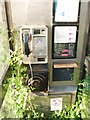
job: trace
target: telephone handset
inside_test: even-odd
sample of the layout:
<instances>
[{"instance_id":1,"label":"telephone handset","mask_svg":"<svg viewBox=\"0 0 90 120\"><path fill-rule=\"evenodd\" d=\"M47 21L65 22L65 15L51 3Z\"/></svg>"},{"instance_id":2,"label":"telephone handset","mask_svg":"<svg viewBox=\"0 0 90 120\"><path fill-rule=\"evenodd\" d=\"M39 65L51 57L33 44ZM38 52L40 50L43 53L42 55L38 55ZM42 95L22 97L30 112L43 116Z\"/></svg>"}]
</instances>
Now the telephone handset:
<instances>
[{"instance_id":1,"label":"telephone handset","mask_svg":"<svg viewBox=\"0 0 90 120\"><path fill-rule=\"evenodd\" d=\"M29 56L28 55L30 54L30 50L28 45L29 39L29 34L27 33L23 33L23 37L24 45L24 49L25 55Z\"/></svg>"}]
</instances>

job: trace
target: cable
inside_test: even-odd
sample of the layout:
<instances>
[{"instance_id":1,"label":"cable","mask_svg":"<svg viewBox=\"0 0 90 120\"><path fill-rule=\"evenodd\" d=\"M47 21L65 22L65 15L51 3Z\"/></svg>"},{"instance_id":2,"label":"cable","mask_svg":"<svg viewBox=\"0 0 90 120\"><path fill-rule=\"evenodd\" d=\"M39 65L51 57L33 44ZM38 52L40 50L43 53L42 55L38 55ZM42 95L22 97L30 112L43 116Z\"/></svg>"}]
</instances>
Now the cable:
<instances>
[{"instance_id":1,"label":"cable","mask_svg":"<svg viewBox=\"0 0 90 120\"><path fill-rule=\"evenodd\" d=\"M32 68L29 57L28 58L29 66L31 73L31 77L28 81L28 87L33 81L33 72Z\"/></svg>"}]
</instances>

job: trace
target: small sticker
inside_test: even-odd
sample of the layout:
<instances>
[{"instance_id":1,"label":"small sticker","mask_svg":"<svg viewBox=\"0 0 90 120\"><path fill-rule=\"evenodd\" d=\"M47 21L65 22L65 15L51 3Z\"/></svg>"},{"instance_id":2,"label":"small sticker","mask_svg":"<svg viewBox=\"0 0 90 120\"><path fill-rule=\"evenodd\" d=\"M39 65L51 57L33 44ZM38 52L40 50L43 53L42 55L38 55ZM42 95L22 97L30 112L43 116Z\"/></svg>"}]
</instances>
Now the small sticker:
<instances>
[{"instance_id":1,"label":"small sticker","mask_svg":"<svg viewBox=\"0 0 90 120\"><path fill-rule=\"evenodd\" d=\"M60 110L61 112L62 108L62 98L51 98L50 102L51 110L51 111Z\"/></svg>"}]
</instances>

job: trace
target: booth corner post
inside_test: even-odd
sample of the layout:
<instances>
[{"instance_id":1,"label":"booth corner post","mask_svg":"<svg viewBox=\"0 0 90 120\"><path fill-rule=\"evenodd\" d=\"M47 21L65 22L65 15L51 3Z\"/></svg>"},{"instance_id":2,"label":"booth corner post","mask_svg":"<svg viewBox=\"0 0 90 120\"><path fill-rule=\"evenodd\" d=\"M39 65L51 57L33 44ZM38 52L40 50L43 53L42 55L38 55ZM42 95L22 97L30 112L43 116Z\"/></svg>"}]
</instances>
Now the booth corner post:
<instances>
[{"instance_id":1,"label":"booth corner post","mask_svg":"<svg viewBox=\"0 0 90 120\"><path fill-rule=\"evenodd\" d=\"M7 23L8 35L9 40L10 38L9 43L10 48L13 52L15 50L14 45L13 32L12 34L13 26L12 16L11 5L11 1L9 0L8 1L4 1L4 3L6 14Z\"/></svg>"}]
</instances>

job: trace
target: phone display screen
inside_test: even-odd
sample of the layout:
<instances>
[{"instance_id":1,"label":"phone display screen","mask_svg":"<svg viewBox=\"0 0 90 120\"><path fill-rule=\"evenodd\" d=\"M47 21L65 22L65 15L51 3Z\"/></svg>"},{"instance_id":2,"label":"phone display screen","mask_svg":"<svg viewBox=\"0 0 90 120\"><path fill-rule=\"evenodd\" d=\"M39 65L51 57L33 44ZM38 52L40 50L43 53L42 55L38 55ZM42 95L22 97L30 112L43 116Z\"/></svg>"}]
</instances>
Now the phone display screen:
<instances>
[{"instance_id":1,"label":"phone display screen","mask_svg":"<svg viewBox=\"0 0 90 120\"><path fill-rule=\"evenodd\" d=\"M44 36L34 36L33 41L33 54L37 56L43 56L44 55L45 57L46 53L46 37Z\"/></svg>"}]
</instances>

